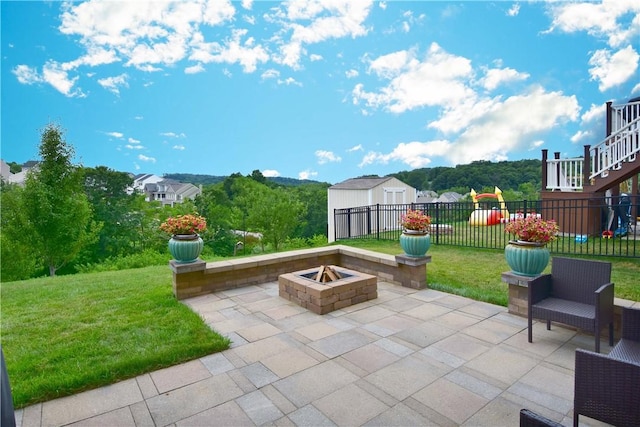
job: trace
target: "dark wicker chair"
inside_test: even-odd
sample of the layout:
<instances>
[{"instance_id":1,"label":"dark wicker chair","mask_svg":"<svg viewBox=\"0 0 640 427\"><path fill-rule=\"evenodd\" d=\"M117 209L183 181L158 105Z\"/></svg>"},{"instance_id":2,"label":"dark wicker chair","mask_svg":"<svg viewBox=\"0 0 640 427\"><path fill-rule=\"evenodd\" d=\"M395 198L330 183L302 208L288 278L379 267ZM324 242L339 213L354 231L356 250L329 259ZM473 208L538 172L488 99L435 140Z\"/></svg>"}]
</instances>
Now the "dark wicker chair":
<instances>
[{"instance_id":1,"label":"dark wicker chair","mask_svg":"<svg viewBox=\"0 0 640 427\"><path fill-rule=\"evenodd\" d=\"M604 355L580 349L576 349L574 400L574 426L578 426L578 417L582 415L621 427L628 426L640 426L640 309L623 308L622 315L622 338L608 355Z\"/></svg>"},{"instance_id":2,"label":"dark wicker chair","mask_svg":"<svg viewBox=\"0 0 640 427\"><path fill-rule=\"evenodd\" d=\"M553 257L552 262L552 270L550 274L540 276L530 282L528 289L528 341L532 343L532 319L547 320L547 330L550 330L551 322L557 322L595 333L595 351L600 353L600 332L605 325L609 325L609 345L613 346L613 328L614 286L611 282L611 263L598 261Z\"/></svg>"},{"instance_id":3,"label":"dark wicker chair","mask_svg":"<svg viewBox=\"0 0 640 427\"><path fill-rule=\"evenodd\" d=\"M533 412L527 409L521 409L520 414L520 427L564 427L559 423L551 420L547 418Z\"/></svg>"}]
</instances>

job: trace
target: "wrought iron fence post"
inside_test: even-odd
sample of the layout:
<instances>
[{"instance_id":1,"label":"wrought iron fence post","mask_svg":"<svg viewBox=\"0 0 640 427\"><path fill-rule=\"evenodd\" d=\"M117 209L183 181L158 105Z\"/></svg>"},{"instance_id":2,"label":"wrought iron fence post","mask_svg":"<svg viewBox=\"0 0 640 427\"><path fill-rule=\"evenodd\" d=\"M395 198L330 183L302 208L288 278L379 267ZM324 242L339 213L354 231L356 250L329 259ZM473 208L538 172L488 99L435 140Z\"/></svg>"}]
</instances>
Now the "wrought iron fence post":
<instances>
[{"instance_id":1,"label":"wrought iron fence post","mask_svg":"<svg viewBox=\"0 0 640 427\"><path fill-rule=\"evenodd\" d=\"M435 244L439 243L440 232L439 234L440 228L439 230L440 224L440 202L436 202L435 205L435 233L436 235L435 240Z\"/></svg>"},{"instance_id":2,"label":"wrought iron fence post","mask_svg":"<svg viewBox=\"0 0 640 427\"><path fill-rule=\"evenodd\" d=\"M377 236L377 240L380 240L380 203L376 204L376 226Z\"/></svg>"}]
</instances>

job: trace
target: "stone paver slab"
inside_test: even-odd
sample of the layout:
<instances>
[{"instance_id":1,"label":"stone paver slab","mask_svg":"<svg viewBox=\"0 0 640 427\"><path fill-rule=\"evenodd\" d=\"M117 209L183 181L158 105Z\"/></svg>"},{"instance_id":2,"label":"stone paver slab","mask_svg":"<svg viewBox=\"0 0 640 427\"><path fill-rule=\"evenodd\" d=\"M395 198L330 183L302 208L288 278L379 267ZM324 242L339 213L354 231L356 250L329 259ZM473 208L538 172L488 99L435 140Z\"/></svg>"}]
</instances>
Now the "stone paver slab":
<instances>
[{"instance_id":1,"label":"stone paver slab","mask_svg":"<svg viewBox=\"0 0 640 427\"><path fill-rule=\"evenodd\" d=\"M138 386L135 377L115 384L47 402L42 404L42 424L55 426L68 424L89 418L119 409L143 400L142 394Z\"/></svg>"},{"instance_id":2,"label":"stone paver slab","mask_svg":"<svg viewBox=\"0 0 640 427\"><path fill-rule=\"evenodd\" d=\"M235 402L240 406L247 416L257 425L263 425L274 421L280 418L284 415L259 389L253 392L240 397Z\"/></svg>"},{"instance_id":3,"label":"stone paver slab","mask_svg":"<svg viewBox=\"0 0 640 427\"><path fill-rule=\"evenodd\" d=\"M297 329L295 331L313 341L328 337L328 336L333 335L341 331L342 330L323 322L317 322L310 325L305 326Z\"/></svg>"},{"instance_id":4,"label":"stone paver slab","mask_svg":"<svg viewBox=\"0 0 640 427\"><path fill-rule=\"evenodd\" d=\"M396 427L419 426L425 426L430 425L429 421L417 412L409 407L402 403L399 403L364 424L367 427Z\"/></svg>"},{"instance_id":5,"label":"stone paver slab","mask_svg":"<svg viewBox=\"0 0 640 427\"><path fill-rule=\"evenodd\" d=\"M401 357L386 350L375 343L372 343L356 349L341 356L360 368L363 369L369 373L371 373L398 360Z\"/></svg>"},{"instance_id":6,"label":"stone paver slab","mask_svg":"<svg viewBox=\"0 0 640 427\"><path fill-rule=\"evenodd\" d=\"M276 389L297 407L302 407L359 379L359 377L355 375L334 361L330 360L290 376L272 384Z\"/></svg>"},{"instance_id":7,"label":"stone paver slab","mask_svg":"<svg viewBox=\"0 0 640 427\"><path fill-rule=\"evenodd\" d=\"M345 426L359 426L390 408L388 406L354 384L350 384L332 393L313 402L313 405L319 409L325 415L338 425Z\"/></svg>"},{"instance_id":8,"label":"stone paver slab","mask_svg":"<svg viewBox=\"0 0 640 427\"><path fill-rule=\"evenodd\" d=\"M252 421L235 401L230 401L220 405L184 419L175 423L176 427L211 426L215 425L224 426L254 426Z\"/></svg>"},{"instance_id":9,"label":"stone paver slab","mask_svg":"<svg viewBox=\"0 0 640 427\"><path fill-rule=\"evenodd\" d=\"M270 324L266 323L262 323L243 329L237 331L237 335L238 334L243 337L246 341L251 342L257 341L262 339L276 335L282 332L281 330L274 326Z\"/></svg>"},{"instance_id":10,"label":"stone paver slab","mask_svg":"<svg viewBox=\"0 0 640 427\"><path fill-rule=\"evenodd\" d=\"M198 360L194 360L189 362L152 372L150 375L159 393L164 393L204 379L211 376L209 370Z\"/></svg>"},{"instance_id":11,"label":"stone paver slab","mask_svg":"<svg viewBox=\"0 0 640 427\"><path fill-rule=\"evenodd\" d=\"M333 358L370 343L372 340L364 335L354 330L351 330L338 333L311 343L308 346L329 358Z\"/></svg>"},{"instance_id":12,"label":"stone paver slab","mask_svg":"<svg viewBox=\"0 0 640 427\"><path fill-rule=\"evenodd\" d=\"M315 365L319 364L320 362L301 350L296 349L292 349L286 352L276 354L262 360L262 363L280 378L285 378L291 375Z\"/></svg>"},{"instance_id":13,"label":"stone paver slab","mask_svg":"<svg viewBox=\"0 0 640 427\"><path fill-rule=\"evenodd\" d=\"M445 371L412 355L399 360L365 377L364 379L381 390L395 398L399 401L403 400L437 379L446 373Z\"/></svg>"},{"instance_id":14,"label":"stone paver slab","mask_svg":"<svg viewBox=\"0 0 640 427\"><path fill-rule=\"evenodd\" d=\"M459 424L463 423L485 405L489 402L489 400L470 391L465 388L446 379L442 378L437 380L423 389L412 395L413 398Z\"/></svg>"},{"instance_id":15,"label":"stone paver slab","mask_svg":"<svg viewBox=\"0 0 640 427\"><path fill-rule=\"evenodd\" d=\"M192 416L198 413L214 407L243 395L243 391L230 378L227 374L221 374L175 390L169 393L162 394L147 400L148 407L156 425L164 426Z\"/></svg>"},{"instance_id":16,"label":"stone paver slab","mask_svg":"<svg viewBox=\"0 0 640 427\"><path fill-rule=\"evenodd\" d=\"M70 427L77 427L81 426L92 427L110 427L114 426L123 427L136 427L135 421L129 408L127 407L116 410L74 423L69 424Z\"/></svg>"}]
</instances>

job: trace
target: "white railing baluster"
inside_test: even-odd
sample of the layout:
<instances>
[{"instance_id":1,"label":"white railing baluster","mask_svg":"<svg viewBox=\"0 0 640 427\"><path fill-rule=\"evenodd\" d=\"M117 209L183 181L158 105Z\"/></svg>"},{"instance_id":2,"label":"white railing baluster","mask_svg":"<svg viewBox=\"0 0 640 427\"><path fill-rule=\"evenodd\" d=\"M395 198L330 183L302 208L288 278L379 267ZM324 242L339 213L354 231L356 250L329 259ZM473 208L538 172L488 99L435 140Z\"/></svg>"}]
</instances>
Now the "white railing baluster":
<instances>
[{"instance_id":1,"label":"white railing baluster","mask_svg":"<svg viewBox=\"0 0 640 427\"><path fill-rule=\"evenodd\" d=\"M600 143L591 147L590 152L591 163L589 179L608 176L610 170L618 170L622 168L622 163L635 161L638 153L640 153L640 101L612 107L612 133ZM584 158L572 158L568 159L546 159L547 190L576 191L583 189Z\"/></svg>"}]
</instances>

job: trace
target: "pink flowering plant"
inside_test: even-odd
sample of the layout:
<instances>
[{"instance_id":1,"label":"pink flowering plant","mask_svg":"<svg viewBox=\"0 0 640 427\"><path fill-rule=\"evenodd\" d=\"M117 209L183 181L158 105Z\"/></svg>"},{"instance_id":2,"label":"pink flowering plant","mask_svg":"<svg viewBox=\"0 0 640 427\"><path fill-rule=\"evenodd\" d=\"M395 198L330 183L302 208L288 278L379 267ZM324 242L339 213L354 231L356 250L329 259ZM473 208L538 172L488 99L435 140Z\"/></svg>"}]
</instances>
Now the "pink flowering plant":
<instances>
[{"instance_id":1,"label":"pink flowering plant","mask_svg":"<svg viewBox=\"0 0 640 427\"><path fill-rule=\"evenodd\" d=\"M185 215L178 215L174 217L170 217L160 225L160 230L171 235L185 235L198 234L205 231L207 226L205 218L197 214L187 214Z\"/></svg>"},{"instance_id":2,"label":"pink flowering plant","mask_svg":"<svg viewBox=\"0 0 640 427\"><path fill-rule=\"evenodd\" d=\"M557 235L559 228L555 220L545 220L538 216L534 215L529 215L524 218L518 218L509 222L505 226L504 231L515 236L517 240L545 244L553 241L557 239Z\"/></svg>"},{"instance_id":3,"label":"pink flowering plant","mask_svg":"<svg viewBox=\"0 0 640 427\"><path fill-rule=\"evenodd\" d=\"M427 231L431 222L431 217L418 210L413 210L409 209L401 218L400 223L404 229L408 230L423 231Z\"/></svg>"}]
</instances>

